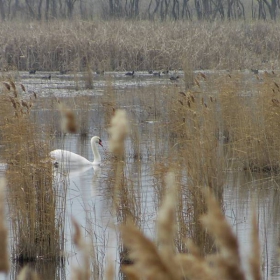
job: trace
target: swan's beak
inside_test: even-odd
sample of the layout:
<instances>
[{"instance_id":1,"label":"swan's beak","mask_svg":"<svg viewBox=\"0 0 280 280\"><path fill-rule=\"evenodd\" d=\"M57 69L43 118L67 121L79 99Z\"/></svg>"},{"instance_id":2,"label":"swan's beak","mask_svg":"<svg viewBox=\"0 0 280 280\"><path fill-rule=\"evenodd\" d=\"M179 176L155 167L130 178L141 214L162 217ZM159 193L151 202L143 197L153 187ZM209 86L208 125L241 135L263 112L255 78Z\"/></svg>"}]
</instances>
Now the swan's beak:
<instances>
[{"instance_id":1,"label":"swan's beak","mask_svg":"<svg viewBox=\"0 0 280 280\"><path fill-rule=\"evenodd\" d=\"M103 148L102 142L103 141L99 140L99 146L100 144Z\"/></svg>"}]
</instances>

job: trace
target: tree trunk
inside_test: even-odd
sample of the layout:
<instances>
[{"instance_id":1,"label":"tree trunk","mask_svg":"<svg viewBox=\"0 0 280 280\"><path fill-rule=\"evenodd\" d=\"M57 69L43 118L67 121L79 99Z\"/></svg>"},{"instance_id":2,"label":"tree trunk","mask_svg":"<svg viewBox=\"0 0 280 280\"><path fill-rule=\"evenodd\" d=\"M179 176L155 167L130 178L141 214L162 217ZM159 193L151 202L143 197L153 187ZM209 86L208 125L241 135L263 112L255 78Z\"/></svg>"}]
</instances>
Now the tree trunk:
<instances>
[{"instance_id":1,"label":"tree trunk","mask_svg":"<svg viewBox=\"0 0 280 280\"><path fill-rule=\"evenodd\" d=\"M0 0L0 11L1 19L3 22L6 18L5 9L4 5L3 0Z\"/></svg>"}]
</instances>

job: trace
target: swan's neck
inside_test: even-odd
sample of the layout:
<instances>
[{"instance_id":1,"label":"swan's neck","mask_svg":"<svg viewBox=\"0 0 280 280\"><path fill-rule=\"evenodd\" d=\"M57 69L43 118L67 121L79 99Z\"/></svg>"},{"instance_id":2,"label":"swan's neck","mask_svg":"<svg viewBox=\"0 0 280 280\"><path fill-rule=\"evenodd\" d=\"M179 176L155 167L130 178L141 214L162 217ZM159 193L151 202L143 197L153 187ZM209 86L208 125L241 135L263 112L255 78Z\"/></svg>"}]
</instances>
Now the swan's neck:
<instances>
[{"instance_id":1,"label":"swan's neck","mask_svg":"<svg viewBox=\"0 0 280 280\"><path fill-rule=\"evenodd\" d=\"M94 157L94 159L93 163L100 163L101 161L101 157L96 144L93 140L91 143L91 144Z\"/></svg>"}]
</instances>

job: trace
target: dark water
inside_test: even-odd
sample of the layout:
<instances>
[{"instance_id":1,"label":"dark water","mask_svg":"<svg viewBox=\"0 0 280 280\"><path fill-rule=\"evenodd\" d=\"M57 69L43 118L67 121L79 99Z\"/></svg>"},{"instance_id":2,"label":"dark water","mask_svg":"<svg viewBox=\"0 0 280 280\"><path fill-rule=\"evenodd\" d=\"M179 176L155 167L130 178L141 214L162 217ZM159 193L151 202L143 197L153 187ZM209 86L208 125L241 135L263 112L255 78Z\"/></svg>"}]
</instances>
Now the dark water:
<instances>
[{"instance_id":1,"label":"dark water","mask_svg":"<svg viewBox=\"0 0 280 280\"><path fill-rule=\"evenodd\" d=\"M158 201L153 173L153 167L158 158L167 157L168 147L173 144L169 138L165 137L165 123L168 122L164 110L154 108L142 110L141 105L144 102L140 95L142 90L148 87L158 107L160 102L157 98L158 94L166 88L172 86L176 89L184 86L184 82L180 80L175 84L171 83L168 76L155 77L146 73L137 73L134 78L127 77L122 73L108 73L104 75L94 75L92 89L85 89L84 74L77 74L61 75L53 72L51 80L42 79L49 73L40 73L33 76L25 73L17 73L28 91L24 96L27 100L34 90L40 98L34 106L33 111L34 117L45 126L51 121L53 130L60 130L59 124L54 121L52 110L57 98L74 107L83 119L85 136L75 135L58 136L52 141L53 149L62 148L79 154L90 160L93 160L90 144L90 136L97 135L102 138L105 149L100 151L103 161L101 167L66 171L57 170L57 187L63 187L67 181L65 236L65 251L66 261L64 266L54 267L43 264L33 265L43 275L42 279L71 279L71 267L80 265L80 254L72 243L73 227L70 219L74 217L80 225L88 243L95 245L93 255L96 260L95 274L102 280L105 261L109 257L113 259L116 269L116 277L118 277L119 258L118 247L118 236L116 229L119 222L112 208L112 183L107 181L111 174L110 156L108 152L108 134L105 120L104 99L105 89L112 88L115 104L119 107L126 109L133 124L133 132L135 136L127 141L126 148L128 159L125 169L126 175L131 180L128 184L137 200L136 211L139 221L147 236L152 238L155 233L156 212L158 208ZM278 250L280 221L279 217L280 203L278 177L268 177L236 171L228 173L228 179L223 192L223 203L225 214L239 240L241 254L244 259L244 270L249 266L245 263L250 253L250 243L251 217L254 204L258 211L258 216L262 257L262 267L265 279L276 279L280 278ZM244 83L252 84L254 82L250 72L244 74ZM11 275L0 279L15 279L17 267L13 265ZM141 155L141 160L136 159L134 154ZM84 102L85 95L90 98ZM139 146L134 144L135 140L139 142ZM179 73L182 79L183 74Z\"/></svg>"}]
</instances>

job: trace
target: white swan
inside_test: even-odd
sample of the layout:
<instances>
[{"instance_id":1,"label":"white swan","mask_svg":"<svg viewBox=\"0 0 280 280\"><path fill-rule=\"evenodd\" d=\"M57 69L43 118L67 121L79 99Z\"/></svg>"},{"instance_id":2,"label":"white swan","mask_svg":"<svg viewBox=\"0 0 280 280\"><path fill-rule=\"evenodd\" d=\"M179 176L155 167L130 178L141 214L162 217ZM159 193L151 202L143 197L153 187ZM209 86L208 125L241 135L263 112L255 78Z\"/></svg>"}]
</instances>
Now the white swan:
<instances>
[{"instance_id":1,"label":"white swan","mask_svg":"<svg viewBox=\"0 0 280 280\"><path fill-rule=\"evenodd\" d=\"M102 146L103 147L100 137L96 136L95 136L91 138L91 143L92 151L94 156L94 160L95 161L91 162L85 158L75 153L65 150L58 149L50 152L50 155L53 160L55 166L59 166L63 164L67 166L74 166L95 165L99 165L101 162L101 157L96 144L98 144Z\"/></svg>"}]
</instances>

